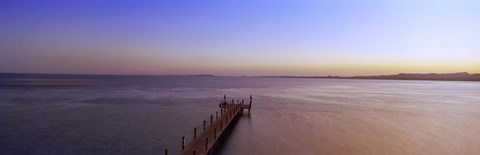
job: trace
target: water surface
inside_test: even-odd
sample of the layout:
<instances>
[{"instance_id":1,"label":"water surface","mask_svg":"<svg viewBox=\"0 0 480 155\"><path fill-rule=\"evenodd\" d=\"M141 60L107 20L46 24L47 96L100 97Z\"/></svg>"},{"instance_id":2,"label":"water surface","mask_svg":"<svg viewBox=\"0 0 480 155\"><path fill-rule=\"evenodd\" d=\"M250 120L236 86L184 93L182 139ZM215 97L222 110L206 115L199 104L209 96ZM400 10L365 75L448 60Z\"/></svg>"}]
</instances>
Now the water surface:
<instances>
[{"instance_id":1,"label":"water surface","mask_svg":"<svg viewBox=\"0 0 480 155\"><path fill-rule=\"evenodd\" d=\"M180 150L181 136L187 136L187 140L192 137L194 127L201 127L201 122L217 111L218 101L225 95L236 99L247 98L249 94L254 94L254 103L251 115L242 116L221 152L225 155L258 154L383 154L477 154L480 150L480 95L480 82L416 81L382 80L295 79L271 78L168 76L102 76L80 75L13 75L1 74L0 82L0 154L159 154L167 147L173 154Z\"/></svg>"}]
</instances>

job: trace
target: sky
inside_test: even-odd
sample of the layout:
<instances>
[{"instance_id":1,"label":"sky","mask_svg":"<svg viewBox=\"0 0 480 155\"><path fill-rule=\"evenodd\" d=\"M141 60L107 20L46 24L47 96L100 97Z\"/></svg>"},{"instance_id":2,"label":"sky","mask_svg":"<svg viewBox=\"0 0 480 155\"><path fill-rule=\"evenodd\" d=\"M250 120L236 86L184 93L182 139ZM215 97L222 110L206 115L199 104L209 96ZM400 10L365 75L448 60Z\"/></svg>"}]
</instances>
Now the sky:
<instances>
[{"instance_id":1,"label":"sky","mask_svg":"<svg viewBox=\"0 0 480 155\"><path fill-rule=\"evenodd\" d=\"M338 75L342 76L392 74L401 73L432 73L463 72L480 73L480 1L474 0L341 0L158 0L0 0L0 72L19 73L113 74L149 74L157 75L186 74L210 74L231 76L286 75L311 76Z\"/></svg>"}]
</instances>

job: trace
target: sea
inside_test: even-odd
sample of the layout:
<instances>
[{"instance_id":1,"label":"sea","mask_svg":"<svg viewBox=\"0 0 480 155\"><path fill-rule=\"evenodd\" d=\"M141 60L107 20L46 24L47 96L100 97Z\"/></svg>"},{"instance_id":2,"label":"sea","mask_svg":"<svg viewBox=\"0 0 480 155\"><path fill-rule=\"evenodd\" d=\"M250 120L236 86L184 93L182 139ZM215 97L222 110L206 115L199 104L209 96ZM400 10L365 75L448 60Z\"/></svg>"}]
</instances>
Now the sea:
<instances>
[{"instance_id":1,"label":"sea","mask_svg":"<svg viewBox=\"0 0 480 155\"><path fill-rule=\"evenodd\" d=\"M225 95L230 100L249 102L250 94L253 98L251 113L246 112L241 115L234 129L220 149L220 155L407 155L475 155L480 153L480 82L393 80L324 79L304 78L230 77L207 76L93 75L17 74L0 74L0 155L96 155L115 154L138 155L163 154L166 148L170 154L178 154L181 150L181 138L185 135L187 143L193 138L193 128L201 128L203 120L207 120L219 110L218 105Z\"/></svg>"}]
</instances>

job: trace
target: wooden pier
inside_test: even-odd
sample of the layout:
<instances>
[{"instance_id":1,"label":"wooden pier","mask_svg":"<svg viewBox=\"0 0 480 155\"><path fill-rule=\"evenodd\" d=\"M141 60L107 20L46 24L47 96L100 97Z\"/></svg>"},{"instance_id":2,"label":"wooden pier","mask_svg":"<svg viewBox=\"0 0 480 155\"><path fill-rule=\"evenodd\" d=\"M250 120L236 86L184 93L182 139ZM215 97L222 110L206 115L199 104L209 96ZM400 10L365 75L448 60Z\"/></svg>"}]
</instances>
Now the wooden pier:
<instances>
[{"instance_id":1,"label":"wooden pier","mask_svg":"<svg viewBox=\"0 0 480 155\"><path fill-rule=\"evenodd\" d=\"M215 115L210 115L210 120L203 120L203 128L200 129L194 128L193 136L188 143L188 145L184 135L181 142L182 146L182 150L180 155L212 155L217 153L220 147L226 139L233 129L236 123L243 112L243 110L248 110L249 114L252 106L252 97L250 94L250 100L249 104L244 104L243 99L241 102L237 100L237 104L233 99L228 102L226 97L224 94L224 99L219 103L220 112L216 111ZM165 155L168 155L168 151L166 148Z\"/></svg>"}]
</instances>

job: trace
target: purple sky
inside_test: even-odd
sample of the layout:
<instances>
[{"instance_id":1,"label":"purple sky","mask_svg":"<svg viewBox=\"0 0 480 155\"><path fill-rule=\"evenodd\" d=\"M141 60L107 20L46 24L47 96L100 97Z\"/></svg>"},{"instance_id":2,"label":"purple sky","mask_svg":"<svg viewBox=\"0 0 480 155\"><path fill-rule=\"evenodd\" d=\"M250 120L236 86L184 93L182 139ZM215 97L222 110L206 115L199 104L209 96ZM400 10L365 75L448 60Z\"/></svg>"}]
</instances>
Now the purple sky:
<instances>
[{"instance_id":1,"label":"purple sky","mask_svg":"<svg viewBox=\"0 0 480 155\"><path fill-rule=\"evenodd\" d=\"M82 0L76 1L24 0L1 0L0 5L0 72L58 73L133 74L197 74L204 73L222 75L354 75L391 74L401 72L480 72L480 1L470 0L430 0L418 1L412 0L372 1L290 0L197 1L191 0L154 1Z\"/></svg>"}]
</instances>

